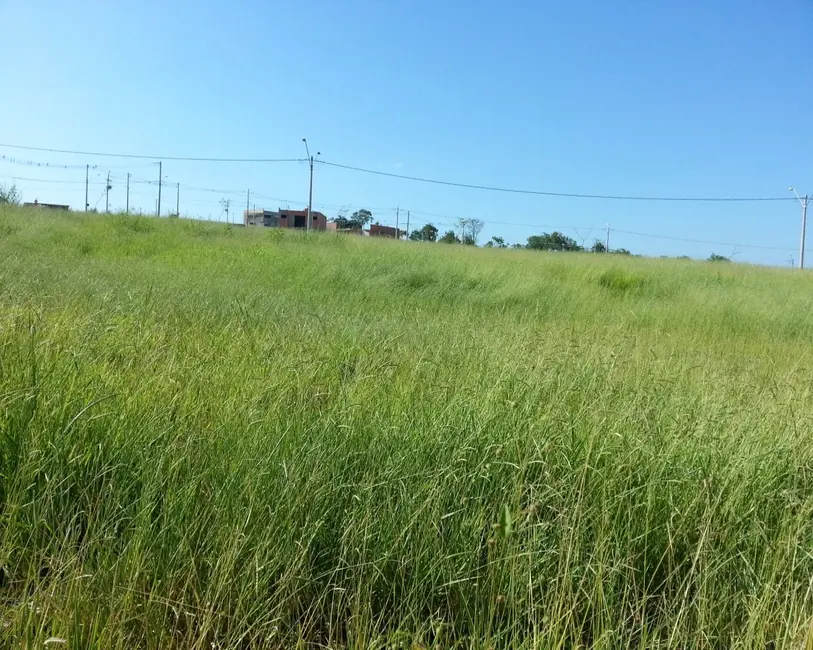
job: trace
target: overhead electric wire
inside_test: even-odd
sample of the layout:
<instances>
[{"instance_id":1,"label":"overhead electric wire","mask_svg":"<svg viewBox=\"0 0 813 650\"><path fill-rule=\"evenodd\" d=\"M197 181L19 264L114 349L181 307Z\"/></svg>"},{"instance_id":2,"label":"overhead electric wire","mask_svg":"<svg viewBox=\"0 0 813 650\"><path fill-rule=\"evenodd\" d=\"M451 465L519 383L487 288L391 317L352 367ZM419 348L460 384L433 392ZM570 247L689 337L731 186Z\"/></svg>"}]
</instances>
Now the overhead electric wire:
<instances>
[{"instance_id":1,"label":"overhead electric wire","mask_svg":"<svg viewBox=\"0 0 813 650\"><path fill-rule=\"evenodd\" d=\"M709 245L759 249L770 250L795 250L797 248L762 245L712 241L662 235L617 229L611 227L610 232L659 239L689 243L696 243Z\"/></svg>"},{"instance_id":2,"label":"overhead electric wire","mask_svg":"<svg viewBox=\"0 0 813 650\"><path fill-rule=\"evenodd\" d=\"M107 157L169 161L233 163L274 163L307 162L307 159L297 158L231 158L174 156L156 155L129 154L102 152L94 152L25 146L4 143L0 143L0 147L73 155L79 155L95 157Z\"/></svg>"},{"instance_id":3,"label":"overhead electric wire","mask_svg":"<svg viewBox=\"0 0 813 650\"><path fill-rule=\"evenodd\" d=\"M85 185L85 180L71 180L49 179L42 179L14 176L8 177L14 180L33 182L51 183L62 184L68 184ZM89 180L87 184L104 184L106 181L99 181Z\"/></svg>"},{"instance_id":4,"label":"overhead electric wire","mask_svg":"<svg viewBox=\"0 0 813 650\"><path fill-rule=\"evenodd\" d=\"M784 201L793 200L792 197L675 197L653 196L615 195L558 192L499 187L464 183L410 176L362 168L321 160L316 160L318 164L369 174L418 182L447 186L496 192L566 198L630 201L698 202L741 202Z\"/></svg>"},{"instance_id":5,"label":"overhead electric wire","mask_svg":"<svg viewBox=\"0 0 813 650\"><path fill-rule=\"evenodd\" d=\"M25 160L2 154L0 154L0 163L14 164L22 166L31 167L44 168L56 170L85 170L86 168L90 170L128 170L134 168L139 169L158 166L157 162L121 165L104 165L96 164L92 165L86 164L70 164L55 162L48 162L29 160Z\"/></svg>"},{"instance_id":6,"label":"overhead electric wire","mask_svg":"<svg viewBox=\"0 0 813 650\"><path fill-rule=\"evenodd\" d=\"M599 200L681 202L765 202L794 200L791 197L718 197L662 196L628 195L618 195L549 191L502 187L458 182L420 177L369 169L322 160L315 160L317 164L329 166L356 172L417 182L485 191L565 198L573 198ZM309 161L302 158L234 158L151 155L123 153L97 152L26 146L4 143L0 143L0 147L62 154L136 159L223 163L301 163Z\"/></svg>"}]
</instances>

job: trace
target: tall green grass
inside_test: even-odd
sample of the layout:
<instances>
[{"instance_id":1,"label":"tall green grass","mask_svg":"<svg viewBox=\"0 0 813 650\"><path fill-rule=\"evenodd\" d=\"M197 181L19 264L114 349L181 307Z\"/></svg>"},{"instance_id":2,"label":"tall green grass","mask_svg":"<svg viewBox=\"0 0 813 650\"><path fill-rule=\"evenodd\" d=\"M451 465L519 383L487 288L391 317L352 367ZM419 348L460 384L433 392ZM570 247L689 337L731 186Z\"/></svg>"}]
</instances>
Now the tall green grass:
<instances>
[{"instance_id":1,"label":"tall green grass","mask_svg":"<svg viewBox=\"0 0 813 650\"><path fill-rule=\"evenodd\" d=\"M9 647L134 648L803 648L813 642L812 278L803 273L731 265L465 248L236 228L198 222L62 215L6 209L0 219L0 638Z\"/></svg>"}]
</instances>

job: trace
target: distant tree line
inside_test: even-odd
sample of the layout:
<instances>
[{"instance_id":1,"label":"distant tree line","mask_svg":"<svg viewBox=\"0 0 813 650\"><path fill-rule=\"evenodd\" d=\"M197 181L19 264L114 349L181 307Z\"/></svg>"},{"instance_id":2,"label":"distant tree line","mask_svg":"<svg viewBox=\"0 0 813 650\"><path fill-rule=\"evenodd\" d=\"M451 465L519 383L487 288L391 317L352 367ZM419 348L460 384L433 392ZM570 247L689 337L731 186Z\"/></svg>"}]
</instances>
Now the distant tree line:
<instances>
[{"instance_id":1,"label":"distant tree line","mask_svg":"<svg viewBox=\"0 0 813 650\"><path fill-rule=\"evenodd\" d=\"M589 249L579 244L573 239L559 232L555 231L529 237L526 244L518 243L509 245L502 236L493 236L483 247L504 249L509 248L547 251L609 253L631 255L629 250L621 248L608 251L605 244L597 239ZM446 231L441 237L437 227L430 223L411 233L409 239L413 241L439 242L449 244L477 245L479 235L485 225L482 221L475 219L470 220L458 220L458 229Z\"/></svg>"},{"instance_id":2,"label":"distant tree line","mask_svg":"<svg viewBox=\"0 0 813 650\"><path fill-rule=\"evenodd\" d=\"M520 243L508 244L503 237L494 236L484 244L484 248L540 250L539 251L609 253L619 255L632 255L626 248L608 250L606 244L597 238L591 246L586 248L573 239L557 231L530 236L525 244ZM459 218L454 227L439 236L440 230L430 222L408 234L408 239L412 241L477 246L480 235L486 224L481 219ZM348 217L342 214L333 219L339 229L360 230L373 221L373 213L367 209L359 209ZM22 197L21 193L15 185L8 186L0 185L0 204L20 204ZM713 252L707 260L713 262L731 262L730 258ZM691 259L687 256L681 256L677 259Z\"/></svg>"}]
</instances>

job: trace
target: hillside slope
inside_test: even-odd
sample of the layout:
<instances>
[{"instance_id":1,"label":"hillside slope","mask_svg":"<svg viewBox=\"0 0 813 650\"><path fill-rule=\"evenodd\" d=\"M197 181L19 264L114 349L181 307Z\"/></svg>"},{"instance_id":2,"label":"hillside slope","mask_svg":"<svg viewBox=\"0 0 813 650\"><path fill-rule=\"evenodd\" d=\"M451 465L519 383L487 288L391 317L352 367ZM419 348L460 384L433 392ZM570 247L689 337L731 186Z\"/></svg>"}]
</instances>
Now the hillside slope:
<instances>
[{"instance_id":1,"label":"hillside slope","mask_svg":"<svg viewBox=\"0 0 813 650\"><path fill-rule=\"evenodd\" d=\"M482 249L242 228L201 222L116 216L54 215L7 208L0 213L0 597L0 628L31 648L57 636L80 648L292 647L298 642L333 647L561 647L800 647L810 640L813 512L812 275L737 265Z\"/></svg>"}]
</instances>

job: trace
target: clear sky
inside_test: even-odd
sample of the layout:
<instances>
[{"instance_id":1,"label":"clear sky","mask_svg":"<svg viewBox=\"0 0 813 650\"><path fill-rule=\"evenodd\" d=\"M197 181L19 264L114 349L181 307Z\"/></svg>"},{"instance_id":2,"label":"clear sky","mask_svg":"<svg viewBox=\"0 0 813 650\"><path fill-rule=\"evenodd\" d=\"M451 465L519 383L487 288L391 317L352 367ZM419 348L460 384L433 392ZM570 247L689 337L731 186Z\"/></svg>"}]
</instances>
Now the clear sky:
<instances>
[{"instance_id":1,"label":"clear sky","mask_svg":"<svg viewBox=\"0 0 813 650\"><path fill-rule=\"evenodd\" d=\"M569 193L694 197L790 197L788 186L813 194L813 2L809 0L629 0L515 1L226 0L0 0L1 55L0 143L69 150L197 157L304 158L303 135L325 161L392 173L484 185ZM798 256L800 210L797 202L728 203L636 202L519 195L425 184L316 165L314 206L333 217L341 207L372 209L377 220L394 225L396 206L411 211L411 227L430 221L446 230L458 216L484 219L486 238L496 234L522 243L531 234L557 229L589 244L611 224L611 244L649 255L736 254L734 259L782 266ZM250 187L257 207L306 206L308 175L305 163L228 164L164 160L166 183L181 182L180 214L224 219L219 199L230 197L239 215ZM10 184L13 177L64 182L15 181L27 200L84 204L84 164L92 164L90 204L104 208L102 177L112 173L111 209L125 206L124 178L129 170L135 180L158 179L152 161L89 157L0 148L0 183ZM155 210L156 185L133 184L131 204L146 211ZM778 248L772 249L685 242L628 234L619 231ZM162 211L175 210L175 188L165 187ZM19 160L76 165L69 169L25 166ZM183 186L235 191L234 195L188 189Z\"/></svg>"}]
</instances>

